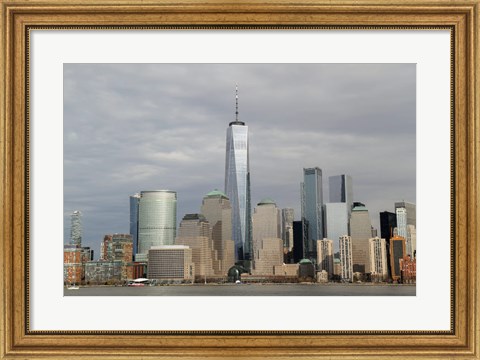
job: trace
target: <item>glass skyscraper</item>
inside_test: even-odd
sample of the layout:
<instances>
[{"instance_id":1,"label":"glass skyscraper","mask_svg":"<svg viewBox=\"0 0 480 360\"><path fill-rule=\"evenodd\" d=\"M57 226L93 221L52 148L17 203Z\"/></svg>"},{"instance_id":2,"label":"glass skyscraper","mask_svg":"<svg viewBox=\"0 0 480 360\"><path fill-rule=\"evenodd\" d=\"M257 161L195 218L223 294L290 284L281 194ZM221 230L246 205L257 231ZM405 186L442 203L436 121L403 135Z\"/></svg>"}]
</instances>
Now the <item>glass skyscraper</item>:
<instances>
[{"instance_id":1,"label":"glass skyscraper","mask_svg":"<svg viewBox=\"0 0 480 360\"><path fill-rule=\"evenodd\" d=\"M252 251L251 238L251 208L250 181L248 133L248 126L243 122L238 120L238 89L236 95L236 117L235 121L229 123L226 136L226 153L225 176L225 192L230 200L232 208L232 238L235 244L235 260L251 260Z\"/></svg>"},{"instance_id":2,"label":"glass skyscraper","mask_svg":"<svg viewBox=\"0 0 480 360\"><path fill-rule=\"evenodd\" d=\"M347 175L339 175L335 176L329 176L329 201L332 203L344 203L348 204L348 213L350 216L353 203L353 189L352 180L351 176Z\"/></svg>"},{"instance_id":3,"label":"glass skyscraper","mask_svg":"<svg viewBox=\"0 0 480 360\"><path fill-rule=\"evenodd\" d=\"M138 211L138 254L143 254L145 258L149 250L152 246L169 245L173 245L176 237L176 219L177 195L175 191L165 190L160 190L156 191L142 191L140 195Z\"/></svg>"},{"instance_id":4,"label":"glass skyscraper","mask_svg":"<svg viewBox=\"0 0 480 360\"><path fill-rule=\"evenodd\" d=\"M322 175L322 170L317 167L313 168L303 168L304 181L301 185L301 198L302 221L308 221L308 233L304 233L305 253L305 257L316 260L316 241L323 239L324 235L323 216L323 198Z\"/></svg>"},{"instance_id":5,"label":"glass skyscraper","mask_svg":"<svg viewBox=\"0 0 480 360\"><path fill-rule=\"evenodd\" d=\"M134 256L137 252L138 250L138 209L140 197L140 196L139 192L129 197L130 203L130 234L132 235L133 245L133 252Z\"/></svg>"}]
</instances>

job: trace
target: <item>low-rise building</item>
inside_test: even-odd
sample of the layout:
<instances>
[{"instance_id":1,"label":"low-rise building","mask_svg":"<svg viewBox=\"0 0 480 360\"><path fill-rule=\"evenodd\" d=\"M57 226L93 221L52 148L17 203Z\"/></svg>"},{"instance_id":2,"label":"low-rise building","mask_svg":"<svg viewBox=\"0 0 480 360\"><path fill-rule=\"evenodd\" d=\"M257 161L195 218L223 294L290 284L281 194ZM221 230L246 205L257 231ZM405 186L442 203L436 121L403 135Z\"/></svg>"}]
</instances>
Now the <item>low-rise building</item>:
<instances>
[{"instance_id":1,"label":"low-rise building","mask_svg":"<svg viewBox=\"0 0 480 360\"><path fill-rule=\"evenodd\" d=\"M192 260L192 250L190 247L182 245L164 245L162 246L155 246L150 249L148 253L149 262L148 263L148 278L162 281L193 282L195 278L195 265Z\"/></svg>"}]
</instances>

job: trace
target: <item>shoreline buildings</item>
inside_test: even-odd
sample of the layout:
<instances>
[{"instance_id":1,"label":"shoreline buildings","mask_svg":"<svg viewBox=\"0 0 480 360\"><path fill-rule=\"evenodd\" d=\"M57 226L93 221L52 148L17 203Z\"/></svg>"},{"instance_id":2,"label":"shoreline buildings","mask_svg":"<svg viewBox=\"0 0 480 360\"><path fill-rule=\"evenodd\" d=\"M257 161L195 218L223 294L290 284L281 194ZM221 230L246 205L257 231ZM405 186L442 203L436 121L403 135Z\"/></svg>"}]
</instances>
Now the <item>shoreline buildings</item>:
<instances>
[{"instance_id":1,"label":"shoreline buildings","mask_svg":"<svg viewBox=\"0 0 480 360\"><path fill-rule=\"evenodd\" d=\"M100 260L93 262L93 251L82 246L82 213L75 210L71 215L71 229L69 243L64 246L64 282L75 280L96 283L124 282L135 277L146 277L162 281L191 282L224 281L232 269L237 271L238 278L259 281L278 281L278 277L302 279L308 281L316 277L318 282L339 281L347 282L358 281L384 282L390 280L404 282L416 282L416 209L414 204L403 201L394 203L395 212L380 212L381 237L377 237L377 232L372 226L368 210L362 203L354 202L352 177L344 174L329 177L329 202L324 203L322 169L318 167L303 168L303 181L301 185L301 221L295 221L293 208L280 209L272 199L260 200L252 215L249 152L249 139L248 126L238 117L238 87L236 87L236 104L235 119L229 123L226 133L225 166L225 193L215 189L204 196L199 213L191 213L184 216L177 231L177 192L168 190L145 191L129 196L130 214L130 234L106 234L101 245Z\"/></svg>"},{"instance_id":2,"label":"shoreline buildings","mask_svg":"<svg viewBox=\"0 0 480 360\"><path fill-rule=\"evenodd\" d=\"M230 201L232 208L232 235L235 245L235 261L242 262L246 268L250 268L250 262L252 258L251 210L250 177L249 157L248 128L243 121L239 121L238 116L238 87L236 87L236 113L235 121L230 122L227 130L226 141L225 185L225 192Z\"/></svg>"}]
</instances>

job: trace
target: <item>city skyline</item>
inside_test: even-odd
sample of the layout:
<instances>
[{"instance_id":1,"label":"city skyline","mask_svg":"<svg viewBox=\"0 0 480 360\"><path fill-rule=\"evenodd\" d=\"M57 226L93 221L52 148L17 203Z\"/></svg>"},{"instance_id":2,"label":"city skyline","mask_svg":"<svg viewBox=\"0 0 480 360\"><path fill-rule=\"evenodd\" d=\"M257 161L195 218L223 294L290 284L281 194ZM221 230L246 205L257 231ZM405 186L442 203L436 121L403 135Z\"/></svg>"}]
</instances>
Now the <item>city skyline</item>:
<instances>
[{"instance_id":1,"label":"city skyline","mask_svg":"<svg viewBox=\"0 0 480 360\"><path fill-rule=\"evenodd\" d=\"M235 120L235 83L239 78L239 118L249 124L252 207L265 197L272 197L280 208L294 208L296 221L300 216L300 185L303 167L318 167L322 169L324 180L323 195L326 203L328 191L325 181L329 176L344 174L353 176L354 200L365 203L370 212L372 223L379 230L379 211L394 211L393 203L403 200L415 203L415 64L307 64L142 64L65 64L64 151L65 241L68 242L70 213L74 210L83 211L83 244L96 250L104 234L129 232L129 196L142 190L167 189L178 192L177 220L186 214L199 212L203 197L211 190L224 188L225 130L230 122Z\"/></svg>"}]
</instances>

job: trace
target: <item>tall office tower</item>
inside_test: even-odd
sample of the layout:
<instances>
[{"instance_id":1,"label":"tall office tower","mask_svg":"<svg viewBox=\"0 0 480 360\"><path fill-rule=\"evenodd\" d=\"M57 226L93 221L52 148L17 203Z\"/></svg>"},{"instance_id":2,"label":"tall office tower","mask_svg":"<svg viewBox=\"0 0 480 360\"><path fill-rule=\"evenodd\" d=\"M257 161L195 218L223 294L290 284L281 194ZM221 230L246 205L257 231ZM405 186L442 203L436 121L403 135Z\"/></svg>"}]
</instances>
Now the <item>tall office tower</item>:
<instances>
[{"instance_id":1,"label":"tall office tower","mask_svg":"<svg viewBox=\"0 0 480 360\"><path fill-rule=\"evenodd\" d=\"M352 242L352 250L353 272L358 272L366 274L370 272L369 249L369 240L372 236L371 223L368 211L366 207L361 205L353 207L350 222L350 234Z\"/></svg>"},{"instance_id":2,"label":"tall office tower","mask_svg":"<svg viewBox=\"0 0 480 360\"><path fill-rule=\"evenodd\" d=\"M285 208L283 209L282 210L282 234L283 244L284 248L288 249L288 251L291 251L293 247L293 229L294 213L294 209L290 208Z\"/></svg>"},{"instance_id":3,"label":"tall office tower","mask_svg":"<svg viewBox=\"0 0 480 360\"><path fill-rule=\"evenodd\" d=\"M341 267L341 280L347 282L353 282L353 274L352 251L352 241L350 236L345 235L339 238L339 248Z\"/></svg>"},{"instance_id":4,"label":"tall office tower","mask_svg":"<svg viewBox=\"0 0 480 360\"><path fill-rule=\"evenodd\" d=\"M130 234L132 235L133 247L133 252L134 256L137 253L138 249L138 211L139 205L140 195L141 194L137 193L129 197L130 207Z\"/></svg>"},{"instance_id":5,"label":"tall office tower","mask_svg":"<svg viewBox=\"0 0 480 360\"><path fill-rule=\"evenodd\" d=\"M394 236L394 231L397 226L396 214L386 211L380 213L380 236L386 240L386 250L387 254L390 254L390 238ZM388 276L391 276L390 270L391 268L390 260L390 256L387 256L387 262Z\"/></svg>"},{"instance_id":6,"label":"tall office tower","mask_svg":"<svg viewBox=\"0 0 480 360\"><path fill-rule=\"evenodd\" d=\"M317 240L317 263L318 265L317 270L319 271L324 270L328 273L328 277L330 280L333 276L333 267L334 263L333 254L333 241L325 238L321 240Z\"/></svg>"},{"instance_id":7,"label":"tall office tower","mask_svg":"<svg viewBox=\"0 0 480 360\"><path fill-rule=\"evenodd\" d=\"M347 175L339 175L335 176L329 176L329 202L334 203L347 203L348 213L350 215L353 203L353 187L352 180L351 176Z\"/></svg>"},{"instance_id":8,"label":"tall office tower","mask_svg":"<svg viewBox=\"0 0 480 360\"><path fill-rule=\"evenodd\" d=\"M305 233L304 229L308 227L308 221L304 220L305 221L293 221L293 243L294 241L293 250L293 259L295 263L297 263L304 258L305 253L304 248L303 234Z\"/></svg>"},{"instance_id":9,"label":"tall office tower","mask_svg":"<svg viewBox=\"0 0 480 360\"><path fill-rule=\"evenodd\" d=\"M369 251L371 276L372 282L382 282L387 279L388 275L387 264L387 257L386 244L385 239L376 237L369 239Z\"/></svg>"},{"instance_id":10,"label":"tall office tower","mask_svg":"<svg viewBox=\"0 0 480 360\"><path fill-rule=\"evenodd\" d=\"M322 170L317 167L313 168L303 168L304 181L301 185L301 199L302 221L307 220L309 224L308 232L304 233L305 251L305 257L316 260L316 241L324 238L323 227L323 203Z\"/></svg>"},{"instance_id":11,"label":"tall office tower","mask_svg":"<svg viewBox=\"0 0 480 360\"><path fill-rule=\"evenodd\" d=\"M416 226L416 205L412 203L403 201L399 202L395 202L395 209L399 208L403 208L406 210L407 216L407 224Z\"/></svg>"},{"instance_id":12,"label":"tall office tower","mask_svg":"<svg viewBox=\"0 0 480 360\"><path fill-rule=\"evenodd\" d=\"M380 230L381 238L384 238L388 243L388 241L393 235L394 230L397 226L397 220L396 215L397 214L386 211L382 212L380 212Z\"/></svg>"},{"instance_id":13,"label":"tall office tower","mask_svg":"<svg viewBox=\"0 0 480 360\"><path fill-rule=\"evenodd\" d=\"M189 246L192 250L192 260L195 265L195 275L197 281L201 281L207 277L214 275L216 271L218 271L220 266L216 252L212 241L210 224L202 214L186 214L183 218L179 227L178 236L175 241L175 245L182 245Z\"/></svg>"},{"instance_id":14,"label":"tall office tower","mask_svg":"<svg viewBox=\"0 0 480 360\"><path fill-rule=\"evenodd\" d=\"M71 245L75 245L79 247L81 247L82 239L82 220L81 222L82 213L79 211L74 211L71 215L71 224L70 243Z\"/></svg>"},{"instance_id":15,"label":"tall office tower","mask_svg":"<svg viewBox=\"0 0 480 360\"><path fill-rule=\"evenodd\" d=\"M416 258L416 227L413 225L407 225L407 237L410 241L411 247L411 256L412 260Z\"/></svg>"},{"instance_id":16,"label":"tall office tower","mask_svg":"<svg viewBox=\"0 0 480 360\"><path fill-rule=\"evenodd\" d=\"M390 240L390 253L391 275L393 281L398 281L401 277L401 273L400 260L404 258L406 255L405 238L394 235Z\"/></svg>"},{"instance_id":17,"label":"tall office tower","mask_svg":"<svg viewBox=\"0 0 480 360\"><path fill-rule=\"evenodd\" d=\"M406 255L411 255L413 258L413 252L414 250L412 246L411 232L408 231L408 228L414 227L414 225L409 225L407 221L407 210L404 208L396 208L397 226L397 235L405 238Z\"/></svg>"},{"instance_id":18,"label":"tall office tower","mask_svg":"<svg viewBox=\"0 0 480 360\"><path fill-rule=\"evenodd\" d=\"M138 252L135 257L136 261L147 261L148 251L152 246L169 245L174 244L176 233L176 223L177 195L175 191L165 190L160 190L156 191L142 191L140 194L138 214Z\"/></svg>"},{"instance_id":19,"label":"tall office tower","mask_svg":"<svg viewBox=\"0 0 480 360\"><path fill-rule=\"evenodd\" d=\"M249 267L248 261L251 260L252 245L251 242L251 213L250 176L249 161L248 126L243 122L238 120L238 88L236 88L236 116L235 121L230 122L227 130L226 141L225 187L225 192L230 200L232 208L232 235L235 245L235 258L239 261L244 261L244 266Z\"/></svg>"},{"instance_id":20,"label":"tall office tower","mask_svg":"<svg viewBox=\"0 0 480 360\"><path fill-rule=\"evenodd\" d=\"M254 273L261 275L273 275L273 269L275 265L282 265L283 261L283 241L281 238L281 212L272 199L266 198L259 202L252 217L253 260L254 262Z\"/></svg>"},{"instance_id":21,"label":"tall office tower","mask_svg":"<svg viewBox=\"0 0 480 360\"><path fill-rule=\"evenodd\" d=\"M335 203L326 203L324 207L325 211L325 228L324 226L325 233L325 237L329 239L338 239L342 236L349 234L348 227L349 217L348 204L344 202L339 202ZM339 251L338 245L334 244L334 253Z\"/></svg>"},{"instance_id":22,"label":"tall office tower","mask_svg":"<svg viewBox=\"0 0 480 360\"><path fill-rule=\"evenodd\" d=\"M226 275L228 271L235 263L234 243L232 239L232 210L230 202L228 198L222 191L215 190L208 193L203 199L201 209L201 213L209 223L212 229L212 237L214 249L217 251L218 258L221 263L220 267L222 275Z\"/></svg>"},{"instance_id":23,"label":"tall office tower","mask_svg":"<svg viewBox=\"0 0 480 360\"><path fill-rule=\"evenodd\" d=\"M414 204L403 201L401 202L396 202L395 207L397 218L397 229L398 235L404 237L406 241L406 249L407 255L411 255L412 257L416 249L416 238L415 241L415 249L412 243L412 239L408 232L407 228L408 224L416 227L416 205Z\"/></svg>"}]
</instances>

